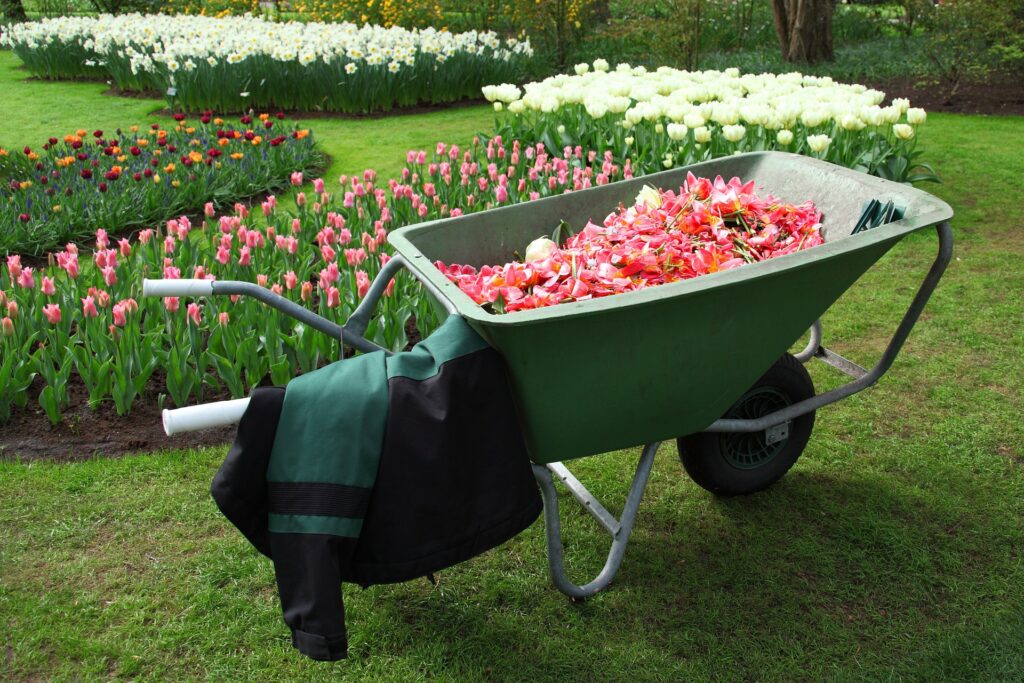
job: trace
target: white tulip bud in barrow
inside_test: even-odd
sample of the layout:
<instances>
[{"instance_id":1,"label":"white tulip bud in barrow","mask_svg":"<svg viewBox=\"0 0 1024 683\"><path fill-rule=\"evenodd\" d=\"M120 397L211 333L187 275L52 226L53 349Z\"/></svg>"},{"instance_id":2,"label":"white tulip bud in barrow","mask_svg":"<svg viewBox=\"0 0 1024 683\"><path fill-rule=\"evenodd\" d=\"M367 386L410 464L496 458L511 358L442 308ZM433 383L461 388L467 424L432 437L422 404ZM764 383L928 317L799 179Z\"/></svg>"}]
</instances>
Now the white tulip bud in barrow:
<instances>
[{"instance_id":1,"label":"white tulip bud in barrow","mask_svg":"<svg viewBox=\"0 0 1024 683\"><path fill-rule=\"evenodd\" d=\"M827 135L822 134L820 135L812 135L807 137L807 142L810 149L815 153L819 154L825 151L831 142L831 138Z\"/></svg>"},{"instance_id":2,"label":"white tulip bud in barrow","mask_svg":"<svg viewBox=\"0 0 1024 683\"><path fill-rule=\"evenodd\" d=\"M635 205L643 204L655 209L661 207L662 203L662 193L650 185L645 185L638 194L635 201Z\"/></svg>"},{"instance_id":3,"label":"white tulip bud in barrow","mask_svg":"<svg viewBox=\"0 0 1024 683\"><path fill-rule=\"evenodd\" d=\"M910 140L914 135L914 130L912 126L907 124L894 124L892 128L894 135L901 140Z\"/></svg>"},{"instance_id":4,"label":"white tulip bud in barrow","mask_svg":"<svg viewBox=\"0 0 1024 683\"><path fill-rule=\"evenodd\" d=\"M926 111L921 108L908 108L906 112L908 124L919 125L925 122L927 117Z\"/></svg>"},{"instance_id":5,"label":"white tulip bud in barrow","mask_svg":"<svg viewBox=\"0 0 1024 683\"><path fill-rule=\"evenodd\" d=\"M546 237L542 237L534 240L527 246L524 259L526 263L545 259L551 256L558 248L557 244L552 240Z\"/></svg>"},{"instance_id":6,"label":"white tulip bud in barrow","mask_svg":"<svg viewBox=\"0 0 1024 683\"><path fill-rule=\"evenodd\" d=\"M794 134L789 129L783 129L777 132L776 138L778 143L783 146L787 146L791 144L794 138Z\"/></svg>"}]
</instances>

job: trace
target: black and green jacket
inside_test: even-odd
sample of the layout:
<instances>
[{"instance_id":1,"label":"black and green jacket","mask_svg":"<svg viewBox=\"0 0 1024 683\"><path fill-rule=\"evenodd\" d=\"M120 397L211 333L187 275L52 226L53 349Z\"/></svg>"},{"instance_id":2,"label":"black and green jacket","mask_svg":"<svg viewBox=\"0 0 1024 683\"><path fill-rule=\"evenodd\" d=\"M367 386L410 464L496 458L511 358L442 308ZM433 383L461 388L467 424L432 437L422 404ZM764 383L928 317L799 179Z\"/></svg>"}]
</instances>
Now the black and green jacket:
<instances>
[{"instance_id":1,"label":"black and green jacket","mask_svg":"<svg viewBox=\"0 0 1024 683\"><path fill-rule=\"evenodd\" d=\"M511 538L536 520L542 506L516 416L501 357L455 315L411 351L390 356L377 352L341 361L293 380L285 388L255 389L234 443L210 488L217 505L257 549L273 560L285 621L292 629L294 646L314 659L331 660L347 656L341 581L368 585L418 578L470 558Z\"/></svg>"}]
</instances>

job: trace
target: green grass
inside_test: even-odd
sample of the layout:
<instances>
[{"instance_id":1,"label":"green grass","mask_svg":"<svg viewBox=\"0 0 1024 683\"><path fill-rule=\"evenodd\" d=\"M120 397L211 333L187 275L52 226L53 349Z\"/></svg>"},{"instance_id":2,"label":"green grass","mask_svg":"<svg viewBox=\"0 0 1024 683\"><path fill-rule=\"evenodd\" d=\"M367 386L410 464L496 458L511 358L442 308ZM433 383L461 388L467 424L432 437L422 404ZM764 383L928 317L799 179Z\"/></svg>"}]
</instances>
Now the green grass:
<instances>
[{"instance_id":1,"label":"green grass","mask_svg":"<svg viewBox=\"0 0 1024 683\"><path fill-rule=\"evenodd\" d=\"M1014 192L1024 168L1012 141L1024 134L1021 118L933 115L920 132L922 146L947 182L926 188L954 204L956 257L899 359L877 387L819 412L815 433L804 455L788 476L767 492L738 499L715 499L683 476L672 444L662 446L621 572L609 590L582 604L572 604L548 584L541 523L495 551L441 574L437 588L424 581L362 589L345 587L352 658L332 665L310 662L291 650L276 599L272 569L217 512L206 490L224 450L182 451L71 464L0 462L0 671L11 680L64 679L426 680L899 680L1018 681L1024 668L1024 433L1021 427L1024 332L1023 209ZM824 319L826 343L865 365L877 356L934 255L934 234L919 234L898 244ZM370 121L313 121L339 172L386 160L385 145L470 135L489 121L486 110L467 109L445 114ZM565 496L563 512L570 576L582 583L600 570L607 536ZM99 97L96 85L16 84L4 75L4 97L38 86L37 97L80 97L49 122L75 126L79 111L110 120L106 105L145 117L143 104ZM574 471L614 511L621 509L636 450L576 461ZM24 107L7 115L0 142L11 145L46 132L27 108L33 96L18 94ZM812 367L820 391L839 382L824 366Z\"/></svg>"}]
</instances>

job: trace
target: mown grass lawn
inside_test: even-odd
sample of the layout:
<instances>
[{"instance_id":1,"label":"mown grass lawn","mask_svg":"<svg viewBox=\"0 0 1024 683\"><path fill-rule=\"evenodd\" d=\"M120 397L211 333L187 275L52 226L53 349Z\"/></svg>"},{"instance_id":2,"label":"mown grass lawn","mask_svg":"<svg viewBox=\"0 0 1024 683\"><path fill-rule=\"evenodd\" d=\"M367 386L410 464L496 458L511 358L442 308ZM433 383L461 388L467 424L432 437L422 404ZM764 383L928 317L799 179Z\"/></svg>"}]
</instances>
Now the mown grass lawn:
<instances>
[{"instance_id":1,"label":"mown grass lawn","mask_svg":"<svg viewBox=\"0 0 1024 683\"><path fill-rule=\"evenodd\" d=\"M662 447L622 570L612 588L583 604L572 604L548 584L541 523L495 551L441 574L437 588L424 581L346 591L351 659L333 664L312 663L292 651L276 600L272 569L215 510L206 490L224 449L167 452L73 464L0 462L0 669L6 679L132 678L446 680L1020 680L1024 665L1024 435L1021 425L1024 334L1023 210L1015 192L1024 167L1012 142L1024 135L1022 119L933 115L920 132L922 145L946 182L928 188L955 207L956 256L920 323L888 376L877 387L820 412L811 445L789 475L767 492L744 498L716 499L685 479L671 443ZM866 365L878 355L935 253L932 232L904 239L824 319L826 343ZM375 165L370 154L402 154L414 130L418 147L485 128L490 113L480 108L380 121L311 121L339 171ZM99 96L100 85L17 84L17 88L41 88L5 115L0 142L10 145L89 119L115 126L111 106L138 120L156 105ZM582 582L598 571L607 547L604 533L567 499L563 510L570 575ZM637 450L574 462L578 475L614 512L622 505ZM820 391L840 381L822 367L811 368ZM66 109L43 126L27 109ZM5 99L9 92L11 56L0 52ZM50 99L85 88L72 106Z\"/></svg>"}]
</instances>

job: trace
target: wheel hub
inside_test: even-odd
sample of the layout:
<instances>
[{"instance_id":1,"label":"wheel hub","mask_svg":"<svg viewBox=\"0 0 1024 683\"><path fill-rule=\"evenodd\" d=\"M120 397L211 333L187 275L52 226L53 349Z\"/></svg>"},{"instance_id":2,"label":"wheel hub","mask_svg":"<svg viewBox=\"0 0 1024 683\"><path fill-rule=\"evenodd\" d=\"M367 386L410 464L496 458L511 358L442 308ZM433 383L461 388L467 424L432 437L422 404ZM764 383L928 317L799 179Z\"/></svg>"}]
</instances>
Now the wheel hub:
<instances>
[{"instance_id":1,"label":"wheel hub","mask_svg":"<svg viewBox=\"0 0 1024 683\"><path fill-rule=\"evenodd\" d=\"M762 466L776 457L783 449L788 441L788 433L785 438L769 440L764 431L741 433L720 433L720 452L729 464L739 469L752 469ZM763 386L754 388L742 396L723 417L729 419L756 419L791 405L788 395L776 388Z\"/></svg>"}]
</instances>

